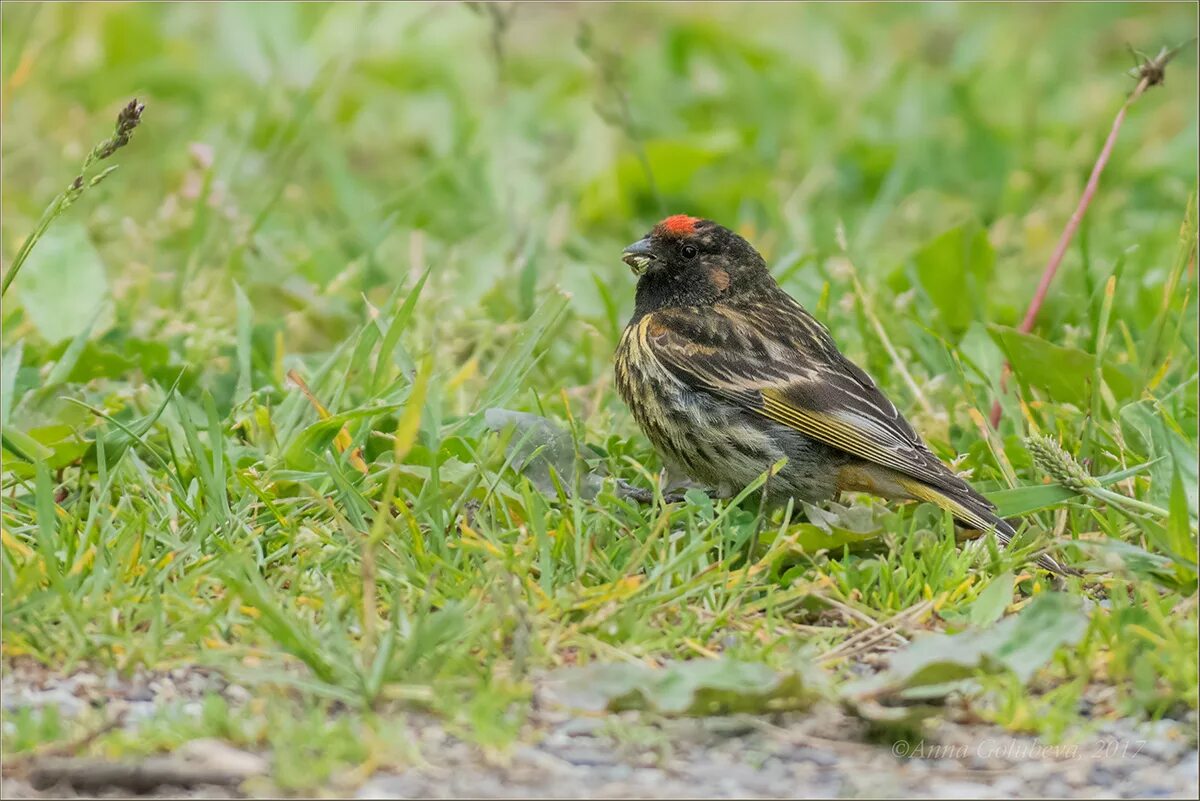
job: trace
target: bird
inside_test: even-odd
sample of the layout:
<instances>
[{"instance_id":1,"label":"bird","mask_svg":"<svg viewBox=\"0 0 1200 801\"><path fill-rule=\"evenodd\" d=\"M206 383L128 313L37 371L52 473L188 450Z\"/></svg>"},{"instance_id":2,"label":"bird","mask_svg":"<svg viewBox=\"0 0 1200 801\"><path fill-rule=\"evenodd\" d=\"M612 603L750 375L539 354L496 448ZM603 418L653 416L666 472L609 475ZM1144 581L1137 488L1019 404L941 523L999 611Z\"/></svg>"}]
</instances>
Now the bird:
<instances>
[{"instance_id":1,"label":"bird","mask_svg":"<svg viewBox=\"0 0 1200 801\"><path fill-rule=\"evenodd\" d=\"M949 512L961 526L995 534L1004 546L1017 534L1012 524L997 515L994 505L938 459L872 378L839 350L828 329L777 284L761 254L742 236L711 220L676 213L655 225L646 236L625 248L621 258L637 277L634 311L622 333L613 360L617 391L670 472L686 476L718 498L730 498L767 472L763 498L772 507L793 499L818 504L847 492L862 492L888 499L929 502ZM1071 572L1043 553L1038 564L1056 574ZM778 472L769 473L784 458Z\"/></svg>"}]
</instances>

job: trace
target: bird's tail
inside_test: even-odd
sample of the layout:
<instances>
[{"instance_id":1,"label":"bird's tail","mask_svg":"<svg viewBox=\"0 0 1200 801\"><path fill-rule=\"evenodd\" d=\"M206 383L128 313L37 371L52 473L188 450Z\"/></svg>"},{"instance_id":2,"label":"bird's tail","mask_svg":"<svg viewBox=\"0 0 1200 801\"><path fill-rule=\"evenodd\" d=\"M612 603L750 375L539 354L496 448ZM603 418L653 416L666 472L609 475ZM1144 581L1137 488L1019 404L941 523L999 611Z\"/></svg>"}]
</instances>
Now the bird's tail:
<instances>
[{"instance_id":1,"label":"bird's tail","mask_svg":"<svg viewBox=\"0 0 1200 801\"><path fill-rule=\"evenodd\" d=\"M1003 545L1008 545L1017 532L1013 526L995 513L994 508L988 501L964 483L965 493L951 495L916 479L905 478L899 482L912 498L934 504L950 512L958 522L965 526L982 532L995 531L997 537ZM1064 566L1045 554L1040 554L1037 560L1038 564L1051 572L1061 575L1078 575L1078 570Z\"/></svg>"}]
</instances>

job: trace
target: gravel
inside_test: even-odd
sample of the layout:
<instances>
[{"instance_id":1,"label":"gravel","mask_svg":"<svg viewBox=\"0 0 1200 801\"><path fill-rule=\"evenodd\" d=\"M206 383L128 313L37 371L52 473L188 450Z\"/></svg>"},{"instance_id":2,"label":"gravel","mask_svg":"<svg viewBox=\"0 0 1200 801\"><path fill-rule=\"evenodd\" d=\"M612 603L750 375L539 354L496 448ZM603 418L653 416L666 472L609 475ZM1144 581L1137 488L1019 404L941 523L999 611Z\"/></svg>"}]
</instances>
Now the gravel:
<instances>
[{"instance_id":1,"label":"gravel","mask_svg":"<svg viewBox=\"0 0 1200 801\"><path fill-rule=\"evenodd\" d=\"M1103 746L1101 741L1049 751L1031 738L1013 737L988 727L941 724L925 741L887 747L836 738L838 728L855 730L858 725L831 708L802 716L790 716L767 722L752 719L741 734L713 733L704 720L641 721L635 714L622 720L623 726L653 729L666 748L633 747L619 737L601 732L571 733L572 719L550 726L541 742L516 749L507 765L488 765L463 744L450 743L438 756L438 765L370 778L357 792L358 798L556 798L673 798L884 797L977 798L1038 797L1135 797L1196 798L1196 751L1177 751L1179 760L1168 766L1154 756L1136 755L1099 762L1091 755ZM897 758L891 748L899 750L923 749L924 758ZM1115 740L1134 747L1139 740Z\"/></svg>"},{"instance_id":2,"label":"gravel","mask_svg":"<svg viewBox=\"0 0 1200 801\"><path fill-rule=\"evenodd\" d=\"M435 718L408 714L406 727L423 761L407 769L382 769L351 788L326 788L322 794L367 798L725 798L892 797L953 798L1065 797L1070 798L1196 798L1200 792L1194 715L1185 723L1168 720L1139 725L1129 721L1104 722L1083 742L1055 746L985 725L940 721L915 739L871 743L863 724L832 705L785 715L687 719L666 719L630 713L585 718L537 705L518 746L502 754L487 753L448 734ZM66 719L96 709L130 729L167 703L199 716L203 697L217 693L233 706L249 702L252 693L201 667L136 673L130 678L85 670L62 676L30 663L6 663L1 687L5 717L22 708L54 705ZM223 787L159 788L150 797L227 798L274 794L268 778L259 776L237 788ZM226 764L242 764L248 773L263 773L270 764L259 755L234 750L214 741L198 741L179 751L182 759L205 753ZM6 798L84 797L63 785L34 790L25 770L6 768L1 794ZM120 787L93 797L124 797Z\"/></svg>"}]
</instances>

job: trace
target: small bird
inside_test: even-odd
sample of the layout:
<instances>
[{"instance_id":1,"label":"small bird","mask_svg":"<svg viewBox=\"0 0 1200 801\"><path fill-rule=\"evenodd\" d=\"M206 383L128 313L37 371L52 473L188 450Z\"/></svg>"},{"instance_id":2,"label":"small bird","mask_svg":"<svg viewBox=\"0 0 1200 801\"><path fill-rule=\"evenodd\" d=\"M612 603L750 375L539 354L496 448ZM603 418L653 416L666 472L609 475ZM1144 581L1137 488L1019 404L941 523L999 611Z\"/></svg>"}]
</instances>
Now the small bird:
<instances>
[{"instance_id":1,"label":"small bird","mask_svg":"<svg viewBox=\"0 0 1200 801\"><path fill-rule=\"evenodd\" d=\"M776 284L760 254L741 236L710 220L677 214L661 221L644 238L624 249L623 259L638 277L634 312L622 335L615 356L615 381L622 397L668 467L705 486L718 497L732 497L786 456L786 463L763 487L768 505L794 498L814 504L847 491L864 492L887 498L927 501L949 511L960 524L981 531L993 530L1004 545L1017 533L989 501L940 461L868 375L839 351L828 330ZM1067 571L1044 554L1038 564L1057 573Z\"/></svg>"}]
</instances>

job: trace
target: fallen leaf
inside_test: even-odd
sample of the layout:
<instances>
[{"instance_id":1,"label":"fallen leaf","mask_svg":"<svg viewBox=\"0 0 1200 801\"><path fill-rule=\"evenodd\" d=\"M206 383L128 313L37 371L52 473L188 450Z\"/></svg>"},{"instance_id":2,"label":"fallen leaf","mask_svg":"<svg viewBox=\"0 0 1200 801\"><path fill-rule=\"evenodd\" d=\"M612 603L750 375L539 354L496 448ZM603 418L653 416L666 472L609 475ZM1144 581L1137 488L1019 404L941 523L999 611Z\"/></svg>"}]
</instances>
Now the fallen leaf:
<instances>
[{"instance_id":1,"label":"fallen leaf","mask_svg":"<svg viewBox=\"0 0 1200 801\"><path fill-rule=\"evenodd\" d=\"M589 711L650 710L669 715L718 715L738 712L755 713L806 708L822 694L825 683L815 668L805 665L781 674L762 664L719 658L670 663L661 669L630 663L602 663L561 669L551 673L545 686L550 698L568 707Z\"/></svg>"}]
</instances>

